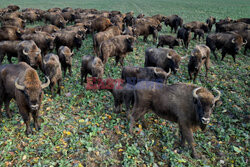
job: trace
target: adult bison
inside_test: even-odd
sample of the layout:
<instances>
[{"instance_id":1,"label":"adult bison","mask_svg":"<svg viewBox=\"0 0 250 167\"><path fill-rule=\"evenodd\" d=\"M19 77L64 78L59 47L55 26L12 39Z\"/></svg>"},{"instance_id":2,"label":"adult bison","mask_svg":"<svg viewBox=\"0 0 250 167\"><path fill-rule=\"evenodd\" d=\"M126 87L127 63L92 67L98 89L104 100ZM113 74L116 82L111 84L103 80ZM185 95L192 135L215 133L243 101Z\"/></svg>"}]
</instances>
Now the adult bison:
<instances>
[{"instance_id":1,"label":"adult bison","mask_svg":"<svg viewBox=\"0 0 250 167\"><path fill-rule=\"evenodd\" d=\"M221 59L222 61L227 53L231 55L232 55L234 61L235 63L235 55L238 53L242 46L243 45L247 43L247 41L243 42L243 38L239 34L232 32L228 32L226 33L212 33L207 36L206 40L206 44L211 50L211 51L214 55L216 60L217 60L217 56L215 52L216 49L222 49L222 57Z\"/></svg>"},{"instance_id":2,"label":"adult bison","mask_svg":"<svg viewBox=\"0 0 250 167\"><path fill-rule=\"evenodd\" d=\"M99 17L94 20L93 21L91 25L91 32L97 32L104 31L109 27L112 25L112 24L109 18L103 17Z\"/></svg>"},{"instance_id":3,"label":"adult bison","mask_svg":"<svg viewBox=\"0 0 250 167\"><path fill-rule=\"evenodd\" d=\"M40 67L41 70L42 68L42 60L41 51L37 46L33 40L27 40L20 42L17 46L18 62L25 62L35 68Z\"/></svg>"},{"instance_id":4,"label":"adult bison","mask_svg":"<svg viewBox=\"0 0 250 167\"><path fill-rule=\"evenodd\" d=\"M210 64L210 48L208 46L204 45L196 45L196 46L193 50L191 54L191 56L189 60L188 67L188 71L190 78L191 81L192 79L192 74L194 74L194 77L193 82L195 82L197 76L201 69L201 68L203 65L204 64L206 68L206 78L207 76Z\"/></svg>"},{"instance_id":5,"label":"adult bison","mask_svg":"<svg viewBox=\"0 0 250 167\"><path fill-rule=\"evenodd\" d=\"M59 58L62 68L62 69L64 72L64 78L66 75L67 68L71 77L72 74L72 69L71 71L72 63L72 56L75 54L66 46L61 46L58 50L58 54Z\"/></svg>"},{"instance_id":6,"label":"adult bison","mask_svg":"<svg viewBox=\"0 0 250 167\"><path fill-rule=\"evenodd\" d=\"M164 22L167 28L167 26L170 26L171 28L171 34L173 30L173 28L176 34L178 27L182 27L183 23L183 19L177 15L169 15L171 16L167 16L164 21Z\"/></svg>"},{"instance_id":7,"label":"adult bison","mask_svg":"<svg viewBox=\"0 0 250 167\"><path fill-rule=\"evenodd\" d=\"M244 31L234 31L237 33L242 36L244 41L248 43L245 44L244 52L245 56L247 54L247 50L250 49L250 30L246 30Z\"/></svg>"},{"instance_id":8,"label":"adult bison","mask_svg":"<svg viewBox=\"0 0 250 167\"><path fill-rule=\"evenodd\" d=\"M121 35L121 30L116 26L112 26L108 28L107 29L107 30L102 32L96 33L93 38L93 47L95 52L98 56L100 55L99 50L100 45L102 42L111 38L118 35Z\"/></svg>"},{"instance_id":9,"label":"adult bison","mask_svg":"<svg viewBox=\"0 0 250 167\"><path fill-rule=\"evenodd\" d=\"M245 23L239 22L235 22L237 23L229 23L221 25L218 29L217 27L217 32L221 32L236 31L242 31L247 30L249 29L250 31L250 25Z\"/></svg>"},{"instance_id":10,"label":"adult bison","mask_svg":"<svg viewBox=\"0 0 250 167\"><path fill-rule=\"evenodd\" d=\"M211 16L206 20L207 26L208 24L209 31L213 30L212 29L212 27L216 22L216 18Z\"/></svg>"},{"instance_id":11,"label":"adult bison","mask_svg":"<svg viewBox=\"0 0 250 167\"><path fill-rule=\"evenodd\" d=\"M220 98L221 93L217 90L218 95L216 98L208 89L194 85L181 83L177 84L169 85L148 81L143 81L136 84L134 91L135 100L134 105L132 112L130 116L130 133L132 133L135 122L141 119L144 121L144 115L151 110L156 114L162 118L166 119L170 121L178 123L180 131L181 139L181 145L184 146L186 140L191 147L192 151L192 155L194 158L198 158L198 155L195 149L195 145L192 132L198 128L205 130L206 126L210 122L210 118L214 107L216 103ZM146 126L145 122L144 122L143 126Z\"/></svg>"},{"instance_id":12,"label":"adult bison","mask_svg":"<svg viewBox=\"0 0 250 167\"><path fill-rule=\"evenodd\" d=\"M245 23L250 24L250 18L241 18L237 20L237 22L241 22Z\"/></svg>"},{"instance_id":13,"label":"adult bison","mask_svg":"<svg viewBox=\"0 0 250 167\"><path fill-rule=\"evenodd\" d=\"M0 28L0 41L9 40L13 41L14 40L20 40L21 38L21 33L20 28L13 26L4 26Z\"/></svg>"},{"instance_id":14,"label":"adult bison","mask_svg":"<svg viewBox=\"0 0 250 167\"><path fill-rule=\"evenodd\" d=\"M104 64L107 62L109 57L115 57L116 59L116 65L117 65L119 61L120 63L123 67L123 61L127 53L133 51L134 37L127 35L119 35L103 42L102 43L100 47L100 57Z\"/></svg>"},{"instance_id":15,"label":"adult bison","mask_svg":"<svg viewBox=\"0 0 250 167\"><path fill-rule=\"evenodd\" d=\"M3 102L5 103L6 112L9 117L11 117L11 113L9 111L9 104L12 98L15 99L21 115L26 125L26 133L27 135L32 133L32 129L30 126L30 115L32 115L34 121L35 129L38 130L40 129L40 124L38 120L39 116L39 111L43 97L43 93L42 89L46 88L50 84L50 80L48 78L46 83L42 84L36 71L23 61L19 63L14 65L10 64L0 66L0 110L1 110Z\"/></svg>"},{"instance_id":16,"label":"adult bison","mask_svg":"<svg viewBox=\"0 0 250 167\"><path fill-rule=\"evenodd\" d=\"M168 73L163 70L162 68L156 67L132 67L126 66L128 67L123 67L121 77L125 82L130 84L134 85L138 82L148 80L146 81L151 81L162 82L166 83L167 80L171 72L171 70L170 69Z\"/></svg>"},{"instance_id":17,"label":"adult bison","mask_svg":"<svg viewBox=\"0 0 250 167\"><path fill-rule=\"evenodd\" d=\"M198 21L194 21L187 23L183 25L184 28L189 29L193 32L195 29L203 29L205 33L206 31L206 34L209 30L208 24L206 23L205 23Z\"/></svg>"},{"instance_id":18,"label":"adult bison","mask_svg":"<svg viewBox=\"0 0 250 167\"><path fill-rule=\"evenodd\" d=\"M184 28L180 28L179 30L178 28L177 37L177 38L182 40L183 46L185 46L186 49L188 49L188 46L191 40L192 34L191 35L191 30L189 29Z\"/></svg>"},{"instance_id":19,"label":"adult bison","mask_svg":"<svg viewBox=\"0 0 250 167\"><path fill-rule=\"evenodd\" d=\"M158 41L157 48L160 46L163 47L164 45L168 45L169 47L169 48L173 49L175 45L176 46L179 46L180 44L180 40L175 37L174 37L170 35L161 35L158 37Z\"/></svg>"},{"instance_id":20,"label":"adult bison","mask_svg":"<svg viewBox=\"0 0 250 167\"><path fill-rule=\"evenodd\" d=\"M137 39L140 35L141 36L145 37L143 38L144 42L146 42L148 37L148 36L152 34L154 42L156 42L158 34L158 31L156 26L148 23L137 23L133 28L133 34Z\"/></svg>"},{"instance_id":21,"label":"adult bison","mask_svg":"<svg viewBox=\"0 0 250 167\"><path fill-rule=\"evenodd\" d=\"M13 64L12 63L11 58L13 57L17 57L17 48L18 44L22 41L16 40L18 41L4 41L0 42L0 64L1 64L5 56L6 55L7 55L9 63Z\"/></svg>"},{"instance_id":22,"label":"adult bison","mask_svg":"<svg viewBox=\"0 0 250 167\"><path fill-rule=\"evenodd\" d=\"M144 67L159 67L166 71L167 72L169 72L169 69L174 72L175 75L178 70L179 70L179 65L182 59L184 59L187 57L181 57L176 51L172 49L162 48L147 48L145 52L145 62Z\"/></svg>"}]
</instances>

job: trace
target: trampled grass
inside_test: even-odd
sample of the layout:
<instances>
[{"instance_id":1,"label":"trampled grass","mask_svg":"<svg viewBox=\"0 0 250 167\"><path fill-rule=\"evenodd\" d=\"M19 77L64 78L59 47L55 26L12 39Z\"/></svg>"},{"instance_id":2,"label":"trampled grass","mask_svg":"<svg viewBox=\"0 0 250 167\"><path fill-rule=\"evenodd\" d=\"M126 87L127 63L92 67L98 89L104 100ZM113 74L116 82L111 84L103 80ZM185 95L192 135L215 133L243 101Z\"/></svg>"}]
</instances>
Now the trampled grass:
<instances>
[{"instance_id":1,"label":"trampled grass","mask_svg":"<svg viewBox=\"0 0 250 167\"><path fill-rule=\"evenodd\" d=\"M52 98L48 89L46 89L43 104L41 110L42 130L29 137L25 137L25 125L13 100L11 107L14 117L8 120L3 110L3 117L0 121L0 166L14 165L19 166L42 166L46 165L59 166L157 166L246 166L249 162L249 73L250 67L249 52L244 56L242 50L238 55L234 64L231 56L227 55L224 61L216 61L212 55L210 72L206 81L204 68L196 83L207 88L217 87L222 93L221 99L223 104L215 109L212 117L212 121L205 132L198 131L193 134L197 143L196 150L201 155L201 159L195 160L190 157L190 151L188 147L180 149L178 145L179 140L178 125L162 119L151 113L146 115L146 119L149 125L148 129L141 129L140 123L136 125L134 137L128 133L128 123L124 112L118 114L113 112L113 96L107 91L96 91L86 90L80 83L80 63L82 55L93 54L92 38L89 34L79 52L75 51L73 66L73 76L64 78L62 95ZM66 1L59 0L51 1L43 1L19 0L11 1L1 0L0 9L12 3L19 5L23 8L30 7L45 9L52 7L95 8L101 10L119 10L123 12L132 11L149 15L158 14L179 14L186 22L196 20L203 21L211 15L219 19L229 16L234 19L250 16L250 4L247 0L237 1L229 0L225 2L221 0L199 1L193 0L187 1L183 0L169 1L158 0L154 1L145 0L125 1L118 0ZM145 44L141 37L136 45L134 52L129 54L125 59L125 65L138 66L143 66L145 48L154 47L151 36ZM178 74L169 78L169 84L179 82L188 82L187 66L188 60L184 60L181 64L181 69ZM120 78L121 66L114 67L114 59L110 59L106 67L104 77ZM175 49L183 56L190 53L193 47L200 42L191 40L191 47L187 51L181 46ZM170 30L163 25L162 34L169 34ZM43 23L36 23L32 26ZM45 77L40 74L40 78Z\"/></svg>"}]
</instances>

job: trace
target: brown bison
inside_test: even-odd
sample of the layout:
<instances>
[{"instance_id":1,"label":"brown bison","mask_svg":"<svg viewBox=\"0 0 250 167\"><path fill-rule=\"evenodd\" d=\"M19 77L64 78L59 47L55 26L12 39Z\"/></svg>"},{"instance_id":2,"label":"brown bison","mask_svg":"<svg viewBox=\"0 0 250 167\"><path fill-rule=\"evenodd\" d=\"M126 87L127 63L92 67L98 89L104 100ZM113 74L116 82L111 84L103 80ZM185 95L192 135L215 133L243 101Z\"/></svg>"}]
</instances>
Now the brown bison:
<instances>
[{"instance_id":1,"label":"brown bison","mask_svg":"<svg viewBox=\"0 0 250 167\"><path fill-rule=\"evenodd\" d=\"M241 18L237 20L237 22L241 22L245 23L250 24L250 18Z\"/></svg>"},{"instance_id":2,"label":"brown bison","mask_svg":"<svg viewBox=\"0 0 250 167\"><path fill-rule=\"evenodd\" d=\"M89 74L93 76L91 77L95 77L102 78L104 71L104 66L100 58L98 57L96 57L89 55L85 56L82 57L81 66L81 85L83 85L83 77L85 78L84 82L87 82L87 75Z\"/></svg>"},{"instance_id":3,"label":"brown bison","mask_svg":"<svg viewBox=\"0 0 250 167\"><path fill-rule=\"evenodd\" d=\"M46 25L37 27L37 30L49 33L50 34L57 32L61 29L56 26L51 24L48 25Z\"/></svg>"},{"instance_id":4,"label":"brown bison","mask_svg":"<svg viewBox=\"0 0 250 167\"><path fill-rule=\"evenodd\" d=\"M14 26L19 28L24 29L26 25L26 20L24 20L20 18L16 17L17 18L13 18L6 20L2 22L2 26Z\"/></svg>"},{"instance_id":5,"label":"brown bison","mask_svg":"<svg viewBox=\"0 0 250 167\"><path fill-rule=\"evenodd\" d=\"M43 59L43 71L45 74L45 75L49 77L50 81L50 87L52 95L52 96L56 95L54 93L54 88L57 83L58 88L57 91L57 92L60 96L61 91L62 73L61 68L61 64L58 56L52 53L50 53L46 55L45 56Z\"/></svg>"},{"instance_id":6,"label":"brown bison","mask_svg":"<svg viewBox=\"0 0 250 167\"><path fill-rule=\"evenodd\" d=\"M183 46L185 46L186 49L188 49L189 44L191 40L192 35L190 30L185 28L180 28L179 30L178 28L177 37L177 38L182 40Z\"/></svg>"},{"instance_id":7,"label":"brown bison","mask_svg":"<svg viewBox=\"0 0 250 167\"><path fill-rule=\"evenodd\" d=\"M160 22L164 22L167 18L168 17L160 14L158 14L151 17L155 19L156 19Z\"/></svg>"},{"instance_id":8,"label":"brown bison","mask_svg":"<svg viewBox=\"0 0 250 167\"><path fill-rule=\"evenodd\" d=\"M174 72L175 75L178 70L179 70L179 65L181 61L181 60L186 58L186 56L184 57L179 56L179 55L176 51L172 49L162 48L147 48L145 52L145 62L144 67L159 67L167 72L171 71L169 69Z\"/></svg>"},{"instance_id":9,"label":"brown bison","mask_svg":"<svg viewBox=\"0 0 250 167\"><path fill-rule=\"evenodd\" d=\"M216 22L216 18L211 16L206 20L207 26L208 24L209 31L213 30L212 29L212 27Z\"/></svg>"},{"instance_id":10,"label":"brown bison","mask_svg":"<svg viewBox=\"0 0 250 167\"><path fill-rule=\"evenodd\" d=\"M241 49L242 45L246 44L248 42L243 42L243 38L238 34L233 32L229 32L225 33L213 33L208 35L206 39L206 44L211 50L214 55L216 60L217 60L217 56L215 52L216 49L222 49L222 57L221 59L222 61L227 53L231 55L232 55L234 61L235 63L235 56L239 51Z\"/></svg>"},{"instance_id":11,"label":"brown bison","mask_svg":"<svg viewBox=\"0 0 250 167\"><path fill-rule=\"evenodd\" d=\"M3 26L5 27L1 27L0 30L0 41L9 40L13 41L14 40L20 40L21 38L21 33L20 28L13 26Z\"/></svg>"},{"instance_id":12,"label":"brown bison","mask_svg":"<svg viewBox=\"0 0 250 167\"><path fill-rule=\"evenodd\" d=\"M192 79L192 74L194 74L194 77L193 82L195 82L197 76L200 71L203 64L205 64L206 70L206 78L207 76L210 64L210 48L208 46L204 45L196 45L196 46L193 50L191 54L191 56L189 60L188 67L188 71L190 78L191 81Z\"/></svg>"},{"instance_id":13,"label":"brown bison","mask_svg":"<svg viewBox=\"0 0 250 167\"><path fill-rule=\"evenodd\" d=\"M17 46L18 62L25 62L35 68L37 68L39 66L41 70L42 60L41 51L37 46L33 40L27 40L20 42Z\"/></svg>"},{"instance_id":14,"label":"brown bison","mask_svg":"<svg viewBox=\"0 0 250 167\"><path fill-rule=\"evenodd\" d=\"M120 63L123 67L123 61L127 53L133 51L134 37L127 35L119 35L107 40L102 42L101 46L100 47L100 57L104 64L107 62L109 57L115 57L116 59L116 65L117 65L119 61Z\"/></svg>"},{"instance_id":15,"label":"brown bison","mask_svg":"<svg viewBox=\"0 0 250 167\"><path fill-rule=\"evenodd\" d=\"M170 26L171 28L171 34L173 30L173 28L176 34L178 27L182 27L183 23L183 19L177 15L169 15L171 16L167 16L164 21L164 22L167 28L167 26Z\"/></svg>"},{"instance_id":16,"label":"brown bison","mask_svg":"<svg viewBox=\"0 0 250 167\"><path fill-rule=\"evenodd\" d=\"M135 100L134 105L132 112L130 116L130 133L132 133L135 122L141 119L143 122L144 127L146 127L144 120L144 116L148 111L152 110L156 114L162 118L174 122L178 123L180 131L181 141L181 146L185 145L186 140L190 146L192 150L192 155L194 158L198 158L198 155L195 149L195 145L192 132L199 128L205 131L206 125L210 122L210 118L214 107L216 103L220 98L220 93L217 89L218 96L214 97L210 91L205 88L194 85L181 83L170 85L148 81L144 81L137 83L134 89L134 96Z\"/></svg>"},{"instance_id":17,"label":"brown bison","mask_svg":"<svg viewBox=\"0 0 250 167\"><path fill-rule=\"evenodd\" d=\"M93 21L91 25L91 32L97 32L104 31L113 24L111 23L110 19L103 17L99 17L94 20Z\"/></svg>"},{"instance_id":18,"label":"brown bison","mask_svg":"<svg viewBox=\"0 0 250 167\"><path fill-rule=\"evenodd\" d=\"M18 57L17 52L18 54L17 49L18 44L22 41L2 41L4 42L0 42L0 64L1 64L3 60L5 55L7 55L9 63L13 64L12 63L12 62L11 58L14 57Z\"/></svg>"},{"instance_id":19,"label":"brown bison","mask_svg":"<svg viewBox=\"0 0 250 167\"><path fill-rule=\"evenodd\" d=\"M19 6L11 4L12 5L8 5L7 7L10 11L14 12L19 10L21 8Z\"/></svg>"},{"instance_id":20,"label":"brown bison","mask_svg":"<svg viewBox=\"0 0 250 167\"><path fill-rule=\"evenodd\" d=\"M21 39L24 40L33 40L36 44L41 50L41 52L42 56L46 55L48 52L53 50L54 48L54 39L56 38L48 33L44 32L35 32L37 33L30 34L26 34L21 36Z\"/></svg>"},{"instance_id":21,"label":"brown bison","mask_svg":"<svg viewBox=\"0 0 250 167\"><path fill-rule=\"evenodd\" d=\"M175 45L176 46L179 46L180 44L179 38L178 40L177 38L170 35L161 35L158 37L158 41L157 48L160 46L163 47L164 45L168 45L169 47L169 48L173 49Z\"/></svg>"},{"instance_id":22,"label":"brown bison","mask_svg":"<svg viewBox=\"0 0 250 167\"><path fill-rule=\"evenodd\" d=\"M111 38L118 35L121 35L121 30L116 26L112 26L108 28L106 28L108 29L102 32L96 33L93 38L93 47L95 52L99 57L100 53L99 55L99 49L100 45L102 42Z\"/></svg>"},{"instance_id":23,"label":"brown bison","mask_svg":"<svg viewBox=\"0 0 250 167\"><path fill-rule=\"evenodd\" d=\"M121 77L125 82L130 84L134 85L138 82L147 80L148 81L153 81L157 82L166 83L167 80L171 72L171 68L168 73L163 70L162 68L156 67L123 67Z\"/></svg>"},{"instance_id":24,"label":"brown bison","mask_svg":"<svg viewBox=\"0 0 250 167\"><path fill-rule=\"evenodd\" d=\"M194 35L193 39L195 39L196 41L198 35L199 40L200 42L201 37L204 41L204 30L200 29L195 29L194 31L193 29Z\"/></svg>"},{"instance_id":25,"label":"brown bison","mask_svg":"<svg viewBox=\"0 0 250 167\"><path fill-rule=\"evenodd\" d=\"M209 30L208 24L206 23L205 23L198 21L193 21L188 23L187 23L183 25L183 27L192 31L192 32L196 29L200 29L204 30L205 33L206 31L206 34Z\"/></svg>"},{"instance_id":26,"label":"brown bison","mask_svg":"<svg viewBox=\"0 0 250 167\"><path fill-rule=\"evenodd\" d=\"M230 23L222 24L218 29L217 27L217 32L221 32L236 31L243 31L249 29L250 29L250 25L242 22L237 22L235 23Z\"/></svg>"},{"instance_id":27,"label":"brown bison","mask_svg":"<svg viewBox=\"0 0 250 167\"><path fill-rule=\"evenodd\" d=\"M245 45L244 53L246 56L247 50L248 49L250 49L250 30L247 30L243 31L234 31L243 37L243 39L245 42L244 41Z\"/></svg>"},{"instance_id":28,"label":"brown bison","mask_svg":"<svg viewBox=\"0 0 250 167\"><path fill-rule=\"evenodd\" d=\"M9 104L12 98L15 98L20 113L26 125L26 133L27 135L32 133L32 129L30 126L30 115L32 115L34 121L35 129L38 130L40 129L39 116L39 111L43 97L43 93L42 89L46 88L50 83L49 77L47 79L47 83L42 84L36 71L27 64L23 62L18 63L20 64L11 65L13 64L4 65L0 66L0 111L4 101L6 110L8 116L11 117L11 113L9 111Z\"/></svg>"},{"instance_id":29,"label":"brown bison","mask_svg":"<svg viewBox=\"0 0 250 167\"><path fill-rule=\"evenodd\" d=\"M146 42L148 37L148 36L152 34L154 43L156 42L158 35L158 31L156 26L155 28L155 26L148 23L137 23L133 28L133 34L137 39L140 35L141 36L145 37L143 38L144 42Z\"/></svg>"},{"instance_id":30,"label":"brown bison","mask_svg":"<svg viewBox=\"0 0 250 167\"><path fill-rule=\"evenodd\" d=\"M72 57L74 53L72 52L71 51L67 46L61 46L58 50L58 54L59 58L62 68L62 69L64 72L64 77L66 74L67 68L71 77L72 74L72 69L71 71L72 63Z\"/></svg>"}]
</instances>

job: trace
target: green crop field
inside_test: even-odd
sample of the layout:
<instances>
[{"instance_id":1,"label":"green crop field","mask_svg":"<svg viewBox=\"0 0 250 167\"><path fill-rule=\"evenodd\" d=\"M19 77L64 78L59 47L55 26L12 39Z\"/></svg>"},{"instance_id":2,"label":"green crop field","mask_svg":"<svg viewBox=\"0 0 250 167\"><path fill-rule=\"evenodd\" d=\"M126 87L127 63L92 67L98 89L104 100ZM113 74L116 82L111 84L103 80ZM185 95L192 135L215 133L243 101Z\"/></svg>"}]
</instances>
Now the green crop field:
<instances>
[{"instance_id":1,"label":"green crop field","mask_svg":"<svg viewBox=\"0 0 250 167\"><path fill-rule=\"evenodd\" d=\"M211 53L211 69L206 80L205 71L203 67L196 84L203 86L211 90L214 86L221 91L222 105L214 109L211 122L205 132L199 131L194 133L197 151L201 159L191 159L189 146L180 149L179 144L180 137L177 124L162 119L152 113L146 114L145 118L149 125L147 129L142 129L139 121L134 130L134 135L130 135L128 129L129 122L127 121L125 112L119 113L113 113L114 100L110 92L103 90L86 90L84 86L80 86L80 62L83 55L93 55L92 36L88 35L79 51L74 50L73 65L73 77L66 76L63 81L62 94L52 98L49 89L45 89L44 99L40 112L42 120L42 129L31 136L25 136L25 125L14 100L11 103L10 107L14 116L8 119L3 109L1 112L3 116L0 120L0 166L111 166L220 166L249 166L250 149L249 144L250 117L249 104L249 90L250 50L245 56L242 49L236 57L236 64L230 55L226 56L224 61L216 61ZM100 10L119 10L123 12L134 11L136 15L140 13L150 16L157 14L162 14L166 15L177 14L183 18L185 23L191 21L204 21L210 16L214 16L219 20L228 16L234 19L250 16L250 0L244 0L159 0L57 0L49 1L43 0L0 0L0 9L10 4L16 4L23 8L31 7L45 9L54 7L93 8ZM154 47L151 36L145 44L140 36L133 52L128 54L125 60L125 66L143 66L145 48ZM187 70L188 58L181 63L180 71L175 75L170 76L168 84L180 82L189 83ZM105 69L105 77L120 78L121 66L115 66L114 59L109 59ZM174 49L182 56L189 55L195 45L206 41L196 41L192 40L188 51L181 46ZM160 34L170 34L170 28L164 25ZM41 21L27 26L43 25ZM45 78L40 72L40 78ZM4 63L8 63L5 58ZM220 58L221 54L217 51Z\"/></svg>"}]
</instances>

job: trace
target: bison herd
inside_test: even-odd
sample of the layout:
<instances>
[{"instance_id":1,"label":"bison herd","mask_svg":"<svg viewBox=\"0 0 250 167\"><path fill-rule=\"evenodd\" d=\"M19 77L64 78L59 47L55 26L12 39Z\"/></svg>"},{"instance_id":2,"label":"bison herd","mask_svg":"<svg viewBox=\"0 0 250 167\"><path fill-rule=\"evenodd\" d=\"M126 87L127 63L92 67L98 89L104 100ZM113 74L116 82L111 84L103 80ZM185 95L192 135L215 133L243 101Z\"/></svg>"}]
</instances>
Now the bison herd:
<instances>
[{"instance_id":1,"label":"bison herd","mask_svg":"<svg viewBox=\"0 0 250 167\"><path fill-rule=\"evenodd\" d=\"M79 50L87 34L91 34L93 38L93 51L96 56L88 55L82 56L81 67L81 85L88 81L87 74L101 79L105 72L105 65L110 57L115 57L116 65L119 63L123 66L125 57L129 52L133 52L134 43L138 41L138 36L143 36L143 41L147 42L148 36L152 35L156 48L146 48L145 53L145 60L144 67L122 67L121 82L112 82L109 91L114 95L115 112L122 112L122 103L126 103L126 116L130 122L130 130L132 134L135 121L141 119L145 128L144 116L150 109L162 118L178 123L181 137L181 146L187 141L191 147L193 158L199 157L194 147L194 142L192 131L198 128L204 130L209 122L214 107L220 99L221 93L215 89L216 97L207 89L193 84L179 83L168 85L167 80L172 73L176 74L179 69L180 62L189 56L188 71L191 80L195 81L204 63L206 70L206 78L210 64L210 52L214 55L217 61L216 49L222 51L222 61L227 53L232 56L234 61L242 46L246 47L244 53L250 48L250 18L243 18L236 20L229 18L217 21L215 17L209 17L205 22L195 21L184 24L183 19L177 15L166 16L159 14L151 17L140 14L136 17L133 12L123 13L119 11L100 11L93 9L52 8L47 10L28 8L21 10L17 5L10 5L6 8L0 9L0 19L1 23L0 34L0 64L6 55L10 64L0 65L0 108L4 104L8 118L12 115L9 109L10 99L15 99L21 115L26 125L26 134L33 134L30 125L30 114L33 118L35 129L39 131L40 127L38 120L40 108L43 96L43 89L49 86L52 95L59 94L63 79L67 74L72 75L72 60L74 56L73 49ZM182 56L173 48L180 45L188 49L193 34L194 40L198 37L206 42L206 45L196 45L190 55ZM177 33L176 36L168 35L157 35L162 29L162 23L171 27L171 32ZM28 28L25 24L37 21L43 21L45 25ZM46 83L42 83L38 75L37 70L41 71L46 77ZM19 64L12 64L12 57L17 57ZM211 32L214 24L216 32ZM209 33L205 40L204 33ZM162 48L167 44L170 48ZM109 80L103 79L104 84ZM132 111L129 110L132 105Z\"/></svg>"}]
</instances>

